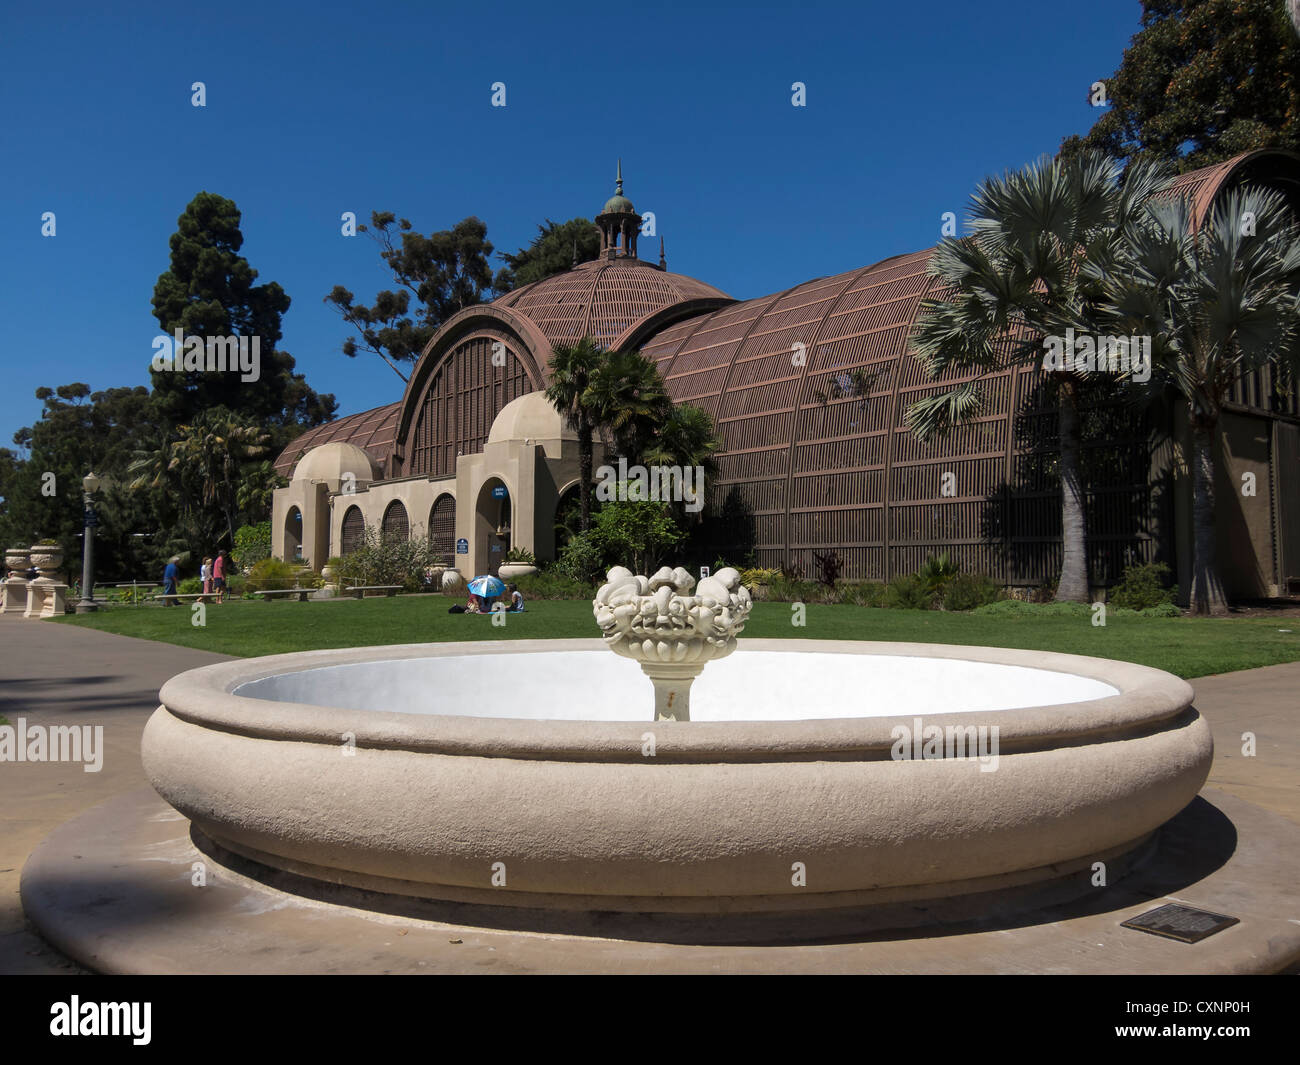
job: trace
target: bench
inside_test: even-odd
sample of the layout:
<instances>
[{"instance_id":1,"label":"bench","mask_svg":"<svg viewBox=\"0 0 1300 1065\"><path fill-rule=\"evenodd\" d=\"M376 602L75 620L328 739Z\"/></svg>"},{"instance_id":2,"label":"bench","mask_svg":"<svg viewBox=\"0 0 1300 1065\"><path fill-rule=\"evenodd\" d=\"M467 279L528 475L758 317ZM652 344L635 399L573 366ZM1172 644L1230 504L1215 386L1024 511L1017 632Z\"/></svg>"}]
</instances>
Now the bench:
<instances>
[{"instance_id":1,"label":"bench","mask_svg":"<svg viewBox=\"0 0 1300 1065\"><path fill-rule=\"evenodd\" d=\"M215 596L215 592L211 593L201 593L171 594L161 593L153 597L166 605L167 601L172 600L180 601L185 600L195 600L206 603L210 601Z\"/></svg>"},{"instance_id":2,"label":"bench","mask_svg":"<svg viewBox=\"0 0 1300 1065\"><path fill-rule=\"evenodd\" d=\"M397 592L401 590L402 586L389 585L387 586L355 586L346 589L347 594L353 595L357 600L362 599L365 592L376 592L383 591L387 597L395 596Z\"/></svg>"},{"instance_id":3,"label":"bench","mask_svg":"<svg viewBox=\"0 0 1300 1065\"><path fill-rule=\"evenodd\" d=\"M261 590L252 593L257 596L265 597L265 601L271 601L271 598L277 596L297 596L299 602L306 602L308 599L308 595L315 589L303 587L295 587L287 589Z\"/></svg>"}]
</instances>

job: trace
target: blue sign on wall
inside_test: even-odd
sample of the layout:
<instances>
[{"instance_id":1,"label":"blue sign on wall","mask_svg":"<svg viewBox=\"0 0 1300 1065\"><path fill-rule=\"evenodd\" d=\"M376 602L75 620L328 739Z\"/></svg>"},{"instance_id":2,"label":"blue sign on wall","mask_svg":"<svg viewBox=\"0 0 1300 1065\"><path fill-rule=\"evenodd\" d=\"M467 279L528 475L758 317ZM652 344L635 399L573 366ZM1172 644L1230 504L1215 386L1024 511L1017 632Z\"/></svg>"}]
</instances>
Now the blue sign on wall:
<instances>
[{"instance_id":1,"label":"blue sign on wall","mask_svg":"<svg viewBox=\"0 0 1300 1065\"><path fill-rule=\"evenodd\" d=\"M468 540L465 538L459 538L456 543L456 554L468 554L469 550Z\"/></svg>"},{"instance_id":2,"label":"blue sign on wall","mask_svg":"<svg viewBox=\"0 0 1300 1065\"><path fill-rule=\"evenodd\" d=\"M507 497L507 489L504 485L493 486L492 493L492 497L498 499L503 499Z\"/></svg>"}]
</instances>

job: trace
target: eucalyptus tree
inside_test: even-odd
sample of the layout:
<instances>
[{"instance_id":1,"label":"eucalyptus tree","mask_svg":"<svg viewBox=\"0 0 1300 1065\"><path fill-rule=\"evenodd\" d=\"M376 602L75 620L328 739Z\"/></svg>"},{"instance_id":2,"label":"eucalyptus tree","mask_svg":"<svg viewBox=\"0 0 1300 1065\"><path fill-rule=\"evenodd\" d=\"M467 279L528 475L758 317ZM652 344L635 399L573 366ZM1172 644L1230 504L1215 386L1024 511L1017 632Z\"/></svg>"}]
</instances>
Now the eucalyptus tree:
<instances>
[{"instance_id":1,"label":"eucalyptus tree","mask_svg":"<svg viewBox=\"0 0 1300 1065\"><path fill-rule=\"evenodd\" d=\"M1300 230L1284 198L1276 192L1246 187L1230 191L1201 222L1188 200L1172 198L1150 204L1124 236L1111 262L1090 263L1086 269L1105 295L1103 313L1118 327L1151 335L1153 362L1186 402L1192 440L1193 518L1192 610L1204 614L1224 614L1229 606L1217 571L1214 514L1215 441L1222 412L1235 383L1244 375L1270 365L1282 380L1293 383L1300 368Z\"/></svg>"},{"instance_id":2,"label":"eucalyptus tree","mask_svg":"<svg viewBox=\"0 0 1300 1065\"><path fill-rule=\"evenodd\" d=\"M984 376L1016 362L1043 360L1044 339L1096 332L1098 293L1081 268L1091 260L1108 262L1121 235L1130 227L1150 198L1168 185L1172 174L1161 164L1138 160L1122 175L1120 164L1090 150L1067 159L1042 159L1016 172L983 180L971 199L968 237L944 237L931 254L928 270L941 284L940 295L925 298L911 336L913 351L931 377L977 374L974 379L945 388L909 406L906 423L918 438L926 441L984 413ZM1043 367L1057 394L1063 561L1055 598L1086 602L1088 595L1085 495L1080 469L1079 391L1087 372L1068 363Z\"/></svg>"}]
</instances>

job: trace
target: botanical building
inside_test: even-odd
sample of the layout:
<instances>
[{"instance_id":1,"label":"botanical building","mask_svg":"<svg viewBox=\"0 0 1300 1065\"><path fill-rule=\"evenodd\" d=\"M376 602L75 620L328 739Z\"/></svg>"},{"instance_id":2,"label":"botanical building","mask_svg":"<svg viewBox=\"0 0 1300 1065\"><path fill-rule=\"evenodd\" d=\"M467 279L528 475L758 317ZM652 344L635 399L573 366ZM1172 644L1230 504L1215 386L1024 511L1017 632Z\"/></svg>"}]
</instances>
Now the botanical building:
<instances>
[{"instance_id":1,"label":"botanical building","mask_svg":"<svg viewBox=\"0 0 1300 1065\"><path fill-rule=\"evenodd\" d=\"M430 538L467 574L494 571L510 546L552 557L556 509L577 482L576 437L542 395L551 348L589 336L608 348L634 347L657 363L673 398L708 409L725 441L709 510L725 510L736 535L724 554L739 563L751 549L757 565L815 571L813 553L835 551L848 578L883 579L916 569L928 554L948 550L963 569L986 572L1008 585L1033 586L1055 578L1060 566L1060 496L1054 461L1055 411L1038 366L1019 364L989 378L985 416L925 445L903 425L907 406L941 386L927 379L906 345L920 302L937 284L925 271L929 250L893 257L847 273L805 281L777 293L740 301L702 281L666 270L661 244L657 263L638 258L639 215L624 193L619 189L595 218L603 239L599 258L455 315L429 341L399 402L337 420L304 434L280 455L276 468L292 481L274 500L275 554L320 566L329 555L348 553L367 524ZM1130 561L1167 560L1187 588L1191 556L1187 431L1178 407L1158 409L1144 420L1122 406L1102 404L1084 412L1090 565L1095 583L1110 583ZM1271 595L1300 578L1300 405L1265 373L1242 380L1222 421L1217 521L1221 572L1230 595ZM1202 218L1226 189L1245 181L1281 189L1300 209L1300 157L1260 150L1179 178ZM1244 473L1254 473L1255 496L1238 491Z\"/></svg>"}]
</instances>

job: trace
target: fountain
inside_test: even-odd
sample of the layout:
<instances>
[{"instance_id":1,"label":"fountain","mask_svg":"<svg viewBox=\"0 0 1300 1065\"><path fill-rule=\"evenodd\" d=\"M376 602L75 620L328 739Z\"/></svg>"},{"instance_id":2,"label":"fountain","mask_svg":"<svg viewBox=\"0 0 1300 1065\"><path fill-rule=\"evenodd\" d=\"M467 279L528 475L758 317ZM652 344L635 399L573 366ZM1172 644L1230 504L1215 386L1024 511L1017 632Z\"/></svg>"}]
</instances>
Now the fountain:
<instances>
[{"instance_id":1,"label":"fountain","mask_svg":"<svg viewBox=\"0 0 1300 1065\"><path fill-rule=\"evenodd\" d=\"M145 768L156 789L217 852L316 880L397 896L543 911L702 914L830 911L857 920L863 907L969 894L1076 876L1099 860L1121 863L1146 848L1156 830L1190 802L1205 781L1213 746L1185 681L1134 664L1002 649L804 640L737 642L751 603L734 569L695 582L680 568L643 576L612 569L592 604L604 640L500 641L300 653L215 665L170 680L142 741ZM638 697L645 685L637 666L653 684L654 712Z\"/></svg>"},{"instance_id":2,"label":"fountain","mask_svg":"<svg viewBox=\"0 0 1300 1065\"><path fill-rule=\"evenodd\" d=\"M1128 884L1130 906L1162 893L1170 862L1158 858L1162 825L1179 848L1209 832L1204 819L1180 830L1210 768L1213 742L1185 681L1146 666L1074 655L994 648L824 640L738 639L751 608L749 595L730 568L696 582L680 567L642 576L617 567L592 603L602 639L485 641L304 652L220 663L170 679L141 740L145 773L171 810L151 815L137 843L109 837L103 860L117 870L121 854L137 845L144 870L164 845L228 881L239 903L212 926L213 949L224 949L231 914L277 911L309 896L349 928L358 910L400 914L469 930L506 929L524 953L530 933L570 936L604 959L609 942L701 945L845 943L850 953L908 940L906 929L1010 915L1012 938L980 940L982 951L1048 950L1058 917L1035 918L1047 906L1093 906L1099 883ZM1294 929L1269 925L1226 944L1270 964L1300 943ZM58 869L25 878L24 897L46 927L78 921L35 899L61 891ZM174 810L189 821L189 838L163 843ZM1104 914L1085 933L1101 946L1116 935ZM705 964L701 956L658 954L668 968ZM124 939L119 954L142 949Z\"/></svg>"}]
</instances>

